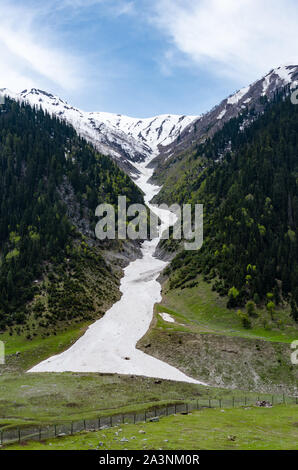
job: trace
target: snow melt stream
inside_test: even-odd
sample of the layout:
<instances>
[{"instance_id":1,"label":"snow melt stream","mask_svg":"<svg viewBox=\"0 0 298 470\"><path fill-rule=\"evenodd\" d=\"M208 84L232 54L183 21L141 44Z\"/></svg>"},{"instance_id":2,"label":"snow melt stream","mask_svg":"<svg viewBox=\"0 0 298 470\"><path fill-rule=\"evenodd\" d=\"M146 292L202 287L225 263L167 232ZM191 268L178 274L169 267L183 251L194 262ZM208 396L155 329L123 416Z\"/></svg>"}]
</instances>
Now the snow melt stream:
<instances>
[{"instance_id":1,"label":"snow melt stream","mask_svg":"<svg viewBox=\"0 0 298 470\"><path fill-rule=\"evenodd\" d=\"M125 268L120 288L122 295L121 299L110 308L103 317L90 326L82 337L67 350L44 361L32 368L28 372L89 372L112 373L144 376L200 384L201 382L187 376L177 369L137 349L136 344L145 334L148 330L153 316L153 307L155 303L161 301L161 286L156 279L168 263L153 257L162 233L167 227L175 223L175 216L169 211L152 206L149 202L160 188L148 182L154 171L148 165L154 156L144 162L135 165L140 173L135 183L143 190L146 204L160 217L162 223L159 229L159 237L142 243L142 253L143 257L132 262Z\"/></svg>"}]
</instances>

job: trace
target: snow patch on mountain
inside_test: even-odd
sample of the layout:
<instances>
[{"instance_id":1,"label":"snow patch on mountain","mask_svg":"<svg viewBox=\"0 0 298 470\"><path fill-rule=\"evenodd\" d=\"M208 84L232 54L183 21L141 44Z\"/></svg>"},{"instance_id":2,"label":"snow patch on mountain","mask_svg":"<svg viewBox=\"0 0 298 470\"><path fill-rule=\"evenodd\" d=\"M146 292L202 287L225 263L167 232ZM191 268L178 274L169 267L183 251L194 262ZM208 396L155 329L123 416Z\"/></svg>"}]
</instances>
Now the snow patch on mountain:
<instances>
[{"instance_id":1,"label":"snow patch on mountain","mask_svg":"<svg viewBox=\"0 0 298 470\"><path fill-rule=\"evenodd\" d=\"M225 107L219 114L217 117L218 120L221 120L225 115L227 111Z\"/></svg>"},{"instance_id":2,"label":"snow patch on mountain","mask_svg":"<svg viewBox=\"0 0 298 470\"><path fill-rule=\"evenodd\" d=\"M298 84L297 76L297 72L298 66L281 66L269 72L263 79L263 89L262 96L268 95L267 94L270 89L276 89L282 86L285 86L291 84L290 88L295 88Z\"/></svg>"},{"instance_id":3,"label":"snow patch on mountain","mask_svg":"<svg viewBox=\"0 0 298 470\"><path fill-rule=\"evenodd\" d=\"M137 140L140 140L148 145L153 151L157 151L159 145L167 145L173 141L185 127L186 127L194 120L198 118L197 116L164 115L162 115L151 118L139 119L121 115L100 112L98 113L90 113L98 122L103 122L111 128L115 129L119 129L127 135L132 137Z\"/></svg>"},{"instance_id":4,"label":"snow patch on mountain","mask_svg":"<svg viewBox=\"0 0 298 470\"><path fill-rule=\"evenodd\" d=\"M238 103L249 91L250 87L246 87L235 93L235 94L228 98L227 103L231 105L234 105Z\"/></svg>"},{"instance_id":5,"label":"snow patch on mountain","mask_svg":"<svg viewBox=\"0 0 298 470\"><path fill-rule=\"evenodd\" d=\"M293 71L291 68L291 66L282 66L278 68L273 71L286 83L291 83L292 81L292 77Z\"/></svg>"},{"instance_id":6,"label":"snow patch on mountain","mask_svg":"<svg viewBox=\"0 0 298 470\"><path fill-rule=\"evenodd\" d=\"M139 162L154 155L158 155L160 147L168 145L181 135L180 134L190 123L199 118L199 116L162 115L151 118L134 118L123 115L104 112L86 112L72 106L57 96L38 89L34 88L30 90L25 90L18 94L14 93L7 89L1 91L5 94L16 100L27 102L32 106L36 106L70 123L76 130L78 134L90 142L102 153L113 157L121 161L135 162Z\"/></svg>"}]
</instances>

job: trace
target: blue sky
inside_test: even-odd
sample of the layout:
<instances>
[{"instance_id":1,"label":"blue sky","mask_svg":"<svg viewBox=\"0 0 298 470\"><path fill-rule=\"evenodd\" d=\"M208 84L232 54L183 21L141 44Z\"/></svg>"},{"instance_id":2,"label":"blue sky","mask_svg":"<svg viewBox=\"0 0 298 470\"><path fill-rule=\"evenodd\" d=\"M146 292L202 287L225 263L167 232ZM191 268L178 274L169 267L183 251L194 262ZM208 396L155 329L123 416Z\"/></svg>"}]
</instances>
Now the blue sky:
<instances>
[{"instance_id":1,"label":"blue sky","mask_svg":"<svg viewBox=\"0 0 298 470\"><path fill-rule=\"evenodd\" d=\"M298 63L297 33L298 19L298 1L292 0L183 0L46 0L42 2L34 0L0 0L1 21L0 26L0 87L7 87L15 91L20 91L25 88L38 87L57 94L72 104L85 110L107 111L141 117L167 113L196 115L206 111L228 95L258 78L281 64Z\"/></svg>"}]
</instances>

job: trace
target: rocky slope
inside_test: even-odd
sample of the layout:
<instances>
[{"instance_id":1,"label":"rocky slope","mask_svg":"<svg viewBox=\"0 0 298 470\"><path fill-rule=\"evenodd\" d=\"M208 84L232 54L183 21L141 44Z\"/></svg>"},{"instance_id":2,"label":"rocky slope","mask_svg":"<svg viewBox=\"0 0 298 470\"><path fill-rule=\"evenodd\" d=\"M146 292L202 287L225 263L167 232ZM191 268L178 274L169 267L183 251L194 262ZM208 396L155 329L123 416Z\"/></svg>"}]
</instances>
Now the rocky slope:
<instances>
[{"instance_id":1,"label":"rocky slope","mask_svg":"<svg viewBox=\"0 0 298 470\"><path fill-rule=\"evenodd\" d=\"M284 343L265 341L261 339L252 339L230 336L207 334L198 334L176 331L166 332L154 327L142 338L138 345L140 349L158 359L178 368L186 374L207 382L210 386L225 387L233 389L252 390L265 393L285 393L291 395L297 393L297 369L291 364L288 344Z\"/></svg>"}]
</instances>

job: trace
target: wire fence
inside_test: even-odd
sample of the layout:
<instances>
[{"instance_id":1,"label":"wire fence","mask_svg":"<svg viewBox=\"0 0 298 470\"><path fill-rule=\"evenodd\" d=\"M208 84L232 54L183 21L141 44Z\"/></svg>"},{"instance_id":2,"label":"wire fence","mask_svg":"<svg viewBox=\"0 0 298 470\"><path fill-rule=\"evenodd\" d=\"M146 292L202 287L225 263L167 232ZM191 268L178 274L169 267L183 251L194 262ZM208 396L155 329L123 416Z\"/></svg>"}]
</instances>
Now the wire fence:
<instances>
[{"instance_id":1,"label":"wire fence","mask_svg":"<svg viewBox=\"0 0 298 470\"><path fill-rule=\"evenodd\" d=\"M0 430L0 445L24 442L30 440L42 441L51 438L68 436L85 431L97 431L119 425L124 424L134 424L142 422L158 420L159 418L176 414L187 414L192 411L207 408L229 408L258 405L259 406L265 406L285 404L298 404L298 396L294 397L286 397L285 395L255 396L248 395L243 397L219 398L220 399L199 398L172 404L154 406L144 411L123 413L116 414L90 419L86 419L55 424L50 424L42 426L32 426L16 428L12 428Z\"/></svg>"}]
</instances>

